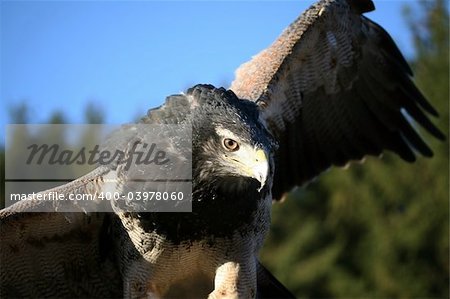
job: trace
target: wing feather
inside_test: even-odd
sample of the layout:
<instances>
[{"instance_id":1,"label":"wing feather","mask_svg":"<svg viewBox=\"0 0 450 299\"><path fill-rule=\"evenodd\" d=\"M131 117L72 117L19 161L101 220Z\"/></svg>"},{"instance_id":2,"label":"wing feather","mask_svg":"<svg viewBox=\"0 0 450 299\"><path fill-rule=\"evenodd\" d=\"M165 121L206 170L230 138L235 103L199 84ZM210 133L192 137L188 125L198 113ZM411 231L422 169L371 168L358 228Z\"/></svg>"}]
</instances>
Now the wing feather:
<instances>
[{"instance_id":1,"label":"wing feather","mask_svg":"<svg viewBox=\"0 0 450 299\"><path fill-rule=\"evenodd\" d=\"M108 229L110 216L105 213L95 213L85 214L80 208L77 212L69 213L55 212L56 205L51 201L28 200L19 202L7 208L0 211L0 259L1 263L0 274L1 279L0 292L0 297L5 298L15 297L64 298L70 297L89 298L122 297L122 286L121 277L112 253ZM88 193L93 192L95 182L102 173L101 168L85 176L68 184L42 192L77 193ZM74 211L78 208L74 205Z\"/></svg>"},{"instance_id":2,"label":"wing feather","mask_svg":"<svg viewBox=\"0 0 450 299\"><path fill-rule=\"evenodd\" d=\"M368 155L378 156L385 150L391 150L407 161L415 161L415 151L425 156L432 156L432 151L416 131L410 120L414 120L434 137L441 139L445 138L439 129L435 127L424 112L437 116L437 112L426 99L411 80L412 70L390 36L383 28L360 14L375 9L371 0L321 0L310 8L289 26L273 44L238 69L231 87L238 97L255 101L259 104L262 116L271 132L278 138L280 146L276 156L277 168L275 172L273 192L274 198L279 198L293 187L307 182L332 165L343 166L354 160L359 160Z\"/></svg>"}]
</instances>

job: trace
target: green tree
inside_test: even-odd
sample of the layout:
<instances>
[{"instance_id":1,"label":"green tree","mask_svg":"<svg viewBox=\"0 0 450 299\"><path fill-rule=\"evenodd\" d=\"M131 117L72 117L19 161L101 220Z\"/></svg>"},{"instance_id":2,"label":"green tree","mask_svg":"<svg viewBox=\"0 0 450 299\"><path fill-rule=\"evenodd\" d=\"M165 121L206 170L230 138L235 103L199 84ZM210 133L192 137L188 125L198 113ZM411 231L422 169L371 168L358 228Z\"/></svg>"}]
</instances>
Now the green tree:
<instances>
[{"instance_id":1,"label":"green tree","mask_svg":"<svg viewBox=\"0 0 450 299\"><path fill-rule=\"evenodd\" d=\"M274 205L272 229L261 256L263 261L274 273L283 282L300 297L436 297L449 298L449 262L449 191L449 149L448 142L427 140L436 155L431 159L419 158L415 164L407 164L392 154L385 154L383 159L369 158L363 165L353 164L348 170L334 169L323 175L319 181L291 195L284 204ZM422 1L417 11L406 13L413 35L416 48L416 58L411 62L416 74L416 82L426 96L441 114L436 123L448 137L449 85L449 30L447 1Z\"/></svg>"},{"instance_id":2,"label":"green tree","mask_svg":"<svg viewBox=\"0 0 450 299\"><path fill-rule=\"evenodd\" d=\"M93 103L88 103L85 110L85 120L87 124L100 124L104 123L104 115L103 115L101 107Z\"/></svg>"}]
</instances>

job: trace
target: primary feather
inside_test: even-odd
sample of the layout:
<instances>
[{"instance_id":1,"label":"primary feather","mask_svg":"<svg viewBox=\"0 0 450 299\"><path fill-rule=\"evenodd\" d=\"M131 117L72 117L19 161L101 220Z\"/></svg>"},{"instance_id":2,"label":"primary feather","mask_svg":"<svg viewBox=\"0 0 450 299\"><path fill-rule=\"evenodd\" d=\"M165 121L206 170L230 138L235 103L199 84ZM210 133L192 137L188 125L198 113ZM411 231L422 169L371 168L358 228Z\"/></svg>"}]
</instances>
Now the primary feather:
<instances>
[{"instance_id":1,"label":"primary feather","mask_svg":"<svg viewBox=\"0 0 450 299\"><path fill-rule=\"evenodd\" d=\"M380 155L383 150L392 150L409 163L415 161L414 151L429 157L433 153L412 127L404 111L435 137L443 139L443 135L429 120L423 110L435 116L437 112L427 101L411 80L412 71L388 33L382 27L360 14L374 9L372 1L345 1L323 0L315 4L289 26L275 42L237 70L235 80L230 87L238 97L253 100L260 106L262 117L267 123L270 131L278 138L280 146L276 156L276 169L273 193L275 199L279 199L294 186L304 184L332 165L343 166L352 160L360 160L366 155Z\"/></svg>"}]
</instances>

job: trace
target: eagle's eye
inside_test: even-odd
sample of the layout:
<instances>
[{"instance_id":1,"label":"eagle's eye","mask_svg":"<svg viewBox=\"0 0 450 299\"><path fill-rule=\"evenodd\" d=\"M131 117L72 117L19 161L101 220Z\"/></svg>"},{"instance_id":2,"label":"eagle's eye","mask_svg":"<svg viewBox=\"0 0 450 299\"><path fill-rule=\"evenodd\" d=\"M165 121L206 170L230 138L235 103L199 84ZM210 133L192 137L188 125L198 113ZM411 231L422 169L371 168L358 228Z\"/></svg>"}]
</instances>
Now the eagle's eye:
<instances>
[{"instance_id":1,"label":"eagle's eye","mask_svg":"<svg viewBox=\"0 0 450 299\"><path fill-rule=\"evenodd\" d=\"M225 138L223 141L223 145L225 148L226 149L233 152L239 150L239 144L238 142L234 140L229 138Z\"/></svg>"}]
</instances>

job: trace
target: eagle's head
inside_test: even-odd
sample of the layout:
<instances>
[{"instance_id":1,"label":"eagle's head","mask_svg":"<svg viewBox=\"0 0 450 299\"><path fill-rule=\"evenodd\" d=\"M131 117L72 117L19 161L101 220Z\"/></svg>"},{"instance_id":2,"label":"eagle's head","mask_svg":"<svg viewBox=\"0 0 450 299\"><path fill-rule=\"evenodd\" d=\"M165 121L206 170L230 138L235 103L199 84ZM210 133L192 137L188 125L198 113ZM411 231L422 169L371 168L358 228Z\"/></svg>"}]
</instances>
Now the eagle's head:
<instances>
[{"instance_id":1,"label":"eagle's head","mask_svg":"<svg viewBox=\"0 0 450 299\"><path fill-rule=\"evenodd\" d=\"M188 90L187 95L193 103L192 123L193 133L193 163L194 189L199 186L209 189L220 189L227 190L228 194L256 191L260 192L265 187L271 187L271 175L273 171L272 155L275 145L271 136L259 119L259 112L256 105L252 102L238 99L232 91L228 91L222 88L217 89L209 85L198 85Z\"/></svg>"}]
</instances>

